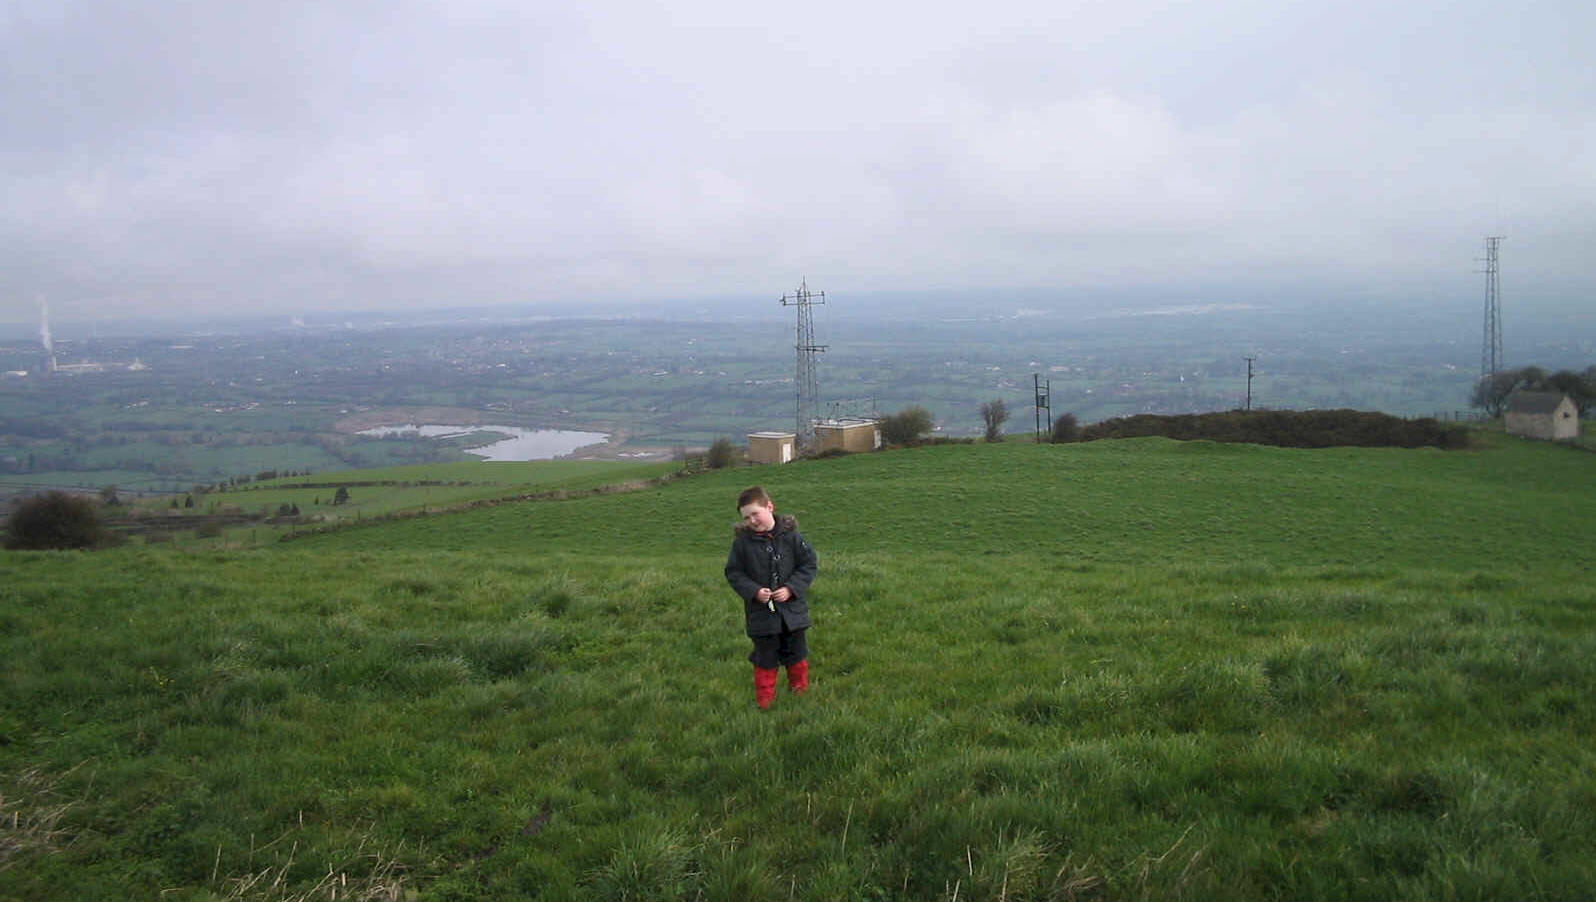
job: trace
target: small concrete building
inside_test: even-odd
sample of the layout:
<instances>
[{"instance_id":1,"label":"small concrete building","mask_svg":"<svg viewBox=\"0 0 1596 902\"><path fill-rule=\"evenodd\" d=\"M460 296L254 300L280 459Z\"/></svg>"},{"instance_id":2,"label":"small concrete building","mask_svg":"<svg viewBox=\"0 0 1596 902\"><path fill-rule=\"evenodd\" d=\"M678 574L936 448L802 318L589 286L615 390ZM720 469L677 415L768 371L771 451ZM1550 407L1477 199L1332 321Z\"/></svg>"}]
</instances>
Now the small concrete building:
<instances>
[{"instance_id":1,"label":"small concrete building","mask_svg":"<svg viewBox=\"0 0 1596 902\"><path fill-rule=\"evenodd\" d=\"M1505 428L1508 433L1533 438L1560 441L1572 441L1577 439L1581 431L1576 405L1565 393L1520 391L1510 396L1505 415Z\"/></svg>"},{"instance_id":2,"label":"small concrete building","mask_svg":"<svg viewBox=\"0 0 1596 902\"><path fill-rule=\"evenodd\" d=\"M784 464L789 462L795 457L796 433L767 431L748 434L748 448L747 457L750 462L766 464Z\"/></svg>"},{"instance_id":3,"label":"small concrete building","mask_svg":"<svg viewBox=\"0 0 1596 902\"><path fill-rule=\"evenodd\" d=\"M815 424L816 443L819 451L839 450L851 453L872 451L880 448L881 440L878 421L871 419L856 419L852 420L839 420Z\"/></svg>"}]
</instances>

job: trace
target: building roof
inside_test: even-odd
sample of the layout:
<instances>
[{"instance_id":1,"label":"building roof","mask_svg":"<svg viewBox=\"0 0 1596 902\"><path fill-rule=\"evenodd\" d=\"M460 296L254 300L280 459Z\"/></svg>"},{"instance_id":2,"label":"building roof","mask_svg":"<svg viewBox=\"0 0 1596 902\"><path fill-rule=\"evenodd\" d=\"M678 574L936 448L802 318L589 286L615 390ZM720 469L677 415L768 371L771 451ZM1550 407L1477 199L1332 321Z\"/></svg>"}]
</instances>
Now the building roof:
<instances>
[{"instance_id":1,"label":"building roof","mask_svg":"<svg viewBox=\"0 0 1596 902\"><path fill-rule=\"evenodd\" d=\"M1513 413L1552 414L1567 396L1560 392L1530 391L1519 391L1512 394L1508 401L1507 411Z\"/></svg>"},{"instance_id":2,"label":"building roof","mask_svg":"<svg viewBox=\"0 0 1596 902\"><path fill-rule=\"evenodd\" d=\"M787 439L796 438L796 434L791 432L762 431L748 434L748 438L760 438Z\"/></svg>"}]
</instances>

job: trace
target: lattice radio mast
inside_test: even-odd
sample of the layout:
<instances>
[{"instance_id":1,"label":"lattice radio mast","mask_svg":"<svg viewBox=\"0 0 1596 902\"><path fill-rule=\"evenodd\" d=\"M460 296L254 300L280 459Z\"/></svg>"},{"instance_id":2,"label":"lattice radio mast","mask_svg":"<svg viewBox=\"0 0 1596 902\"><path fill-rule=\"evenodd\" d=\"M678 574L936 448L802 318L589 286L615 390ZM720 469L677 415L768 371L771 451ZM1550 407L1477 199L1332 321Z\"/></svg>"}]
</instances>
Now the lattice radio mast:
<instances>
[{"instance_id":1,"label":"lattice radio mast","mask_svg":"<svg viewBox=\"0 0 1596 902\"><path fill-rule=\"evenodd\" d=\"M1501 318L1499 302L1498 246L1503 236L1486 237L1486 295L1484 315L1484 332L1481 362L1480 381L1493 380L1505 365L1502 341Z\"/></svg>"},{"instance_id":2,"label":"lattice radio mast","mask_svg":"<svg viewBox=\"0 0 1596 902\"><path fill-rule=\"evenodd\" d=\"M1044 382L1038 373L1033 373L1033 378L1036 416L1035 433L1035 441L1040 444L1042 440L1044 421L1051 426L1050 393L1050 378Z\"/></svg>"},{"instance_id":3,"label":"lattice radio mast","mask_svg":"<svg viewBox=\"0 0 1596 902\"><path fill-rule=\"evenodd\" d=\"M828 349L815 343L811 306L825 303L825 292L810 292L804 279L801 284L794 294L782 296L780 303L784 306L797 307L795 393L796 446L800 452L810 449L814 441L814 426L819 417L818 384L815 355Z\"/></svg>"}]
</instances>

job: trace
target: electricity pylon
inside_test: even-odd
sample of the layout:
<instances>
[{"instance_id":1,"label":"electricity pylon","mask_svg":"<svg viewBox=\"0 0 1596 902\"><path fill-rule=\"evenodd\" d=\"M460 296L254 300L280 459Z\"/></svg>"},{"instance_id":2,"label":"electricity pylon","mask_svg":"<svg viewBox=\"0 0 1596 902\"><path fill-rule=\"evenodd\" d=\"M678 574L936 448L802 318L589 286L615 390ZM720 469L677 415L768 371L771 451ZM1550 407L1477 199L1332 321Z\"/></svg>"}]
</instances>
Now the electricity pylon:
<instances>
[{"instance_id":1,"label":"electricity pylon","mask_svg":"<svg viewBox=\"0 0 1596 902\"><path fill-rule=\"evenodd\" d=\"M810 292L804 279L793 295L785 295L780 299L783 306L797 307L795 393L795 428L797 449L802 452L812 449L814 441L814 426L818 419L818 383L815 357L827 347L815 344L812 311L812 305L825 303L825 292Z\"/></svg>"}]
</instances>

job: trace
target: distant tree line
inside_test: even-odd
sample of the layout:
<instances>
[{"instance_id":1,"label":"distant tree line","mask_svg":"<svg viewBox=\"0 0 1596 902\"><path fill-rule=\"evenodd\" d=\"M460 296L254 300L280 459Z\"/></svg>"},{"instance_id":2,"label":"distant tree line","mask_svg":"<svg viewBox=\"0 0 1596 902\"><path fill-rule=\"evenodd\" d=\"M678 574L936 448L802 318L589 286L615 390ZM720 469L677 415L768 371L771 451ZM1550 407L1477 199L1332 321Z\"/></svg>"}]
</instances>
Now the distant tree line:
<instances>
[{"instance_id":1,"label":"distant tree line","mask_svg":"<svg viewBox=\"0 0 1596 902\"><path fill-rule=\"evenodd\" d=\"M1338 409L1301 411L1254 410L1175 415L1139 415L1112 419L1082 427L1079 431L1080 440L1160 436L1181 440L1204 440L1308 448L1344 446L1377 447L1431 447L1454 449L1468 446L1468 428L1458 424L1446 424L1432 418L1407 419L1374 412Z\"/></svg>"},{"instance_id":2,"label":"distant tree line","mask_svg":"<svg viewBox=\"0 0 1596 902\"><path fill-rule=\"evenodd\" d=\"M1477 383L1471 398L1471 406L1483 409L1492 416L1500 415L1505 408L1509 398L1516 390L1560 392L1569 396L1578 409L1580 417L1586 416L1596 401L1596 366L1588 367L1581 372L1562 370L1550 373L1537 366L1531 366L1502 371Z\"/></svg>"},{"instance_id":3,"label":"distant tree line","mask_svg":"<svg viewBox=\"0 0 1596 902\"><path fill-rule=\"evenodd\" d=\"M1465 425L1444 423L1433 418L1407 419L1377 412L1337 409L1301 411L1257 410L1171 415L1144 414L1112 419L1087 426L1080 425L1073 413L1063 413L1052 422L1049 440L1056 443L1153 436L1182 440L1200 440L1309 448L1342 446L1463 448L1469 445L1469 430ZM935 425L932 413L917 404L878 419L883 448L911 447L928 444L969 443L972 439L930 438ZM687 471L728 468L737 462L739 447L728 438L717 438L703 455L688 455L683 449L678 455ZM1008 417L1006 403L998 399L982 405L986 442L1003 441L1001 427ZM819 456L832 456L846 453L835 449Z\"/></svg>"}]
</instances>

